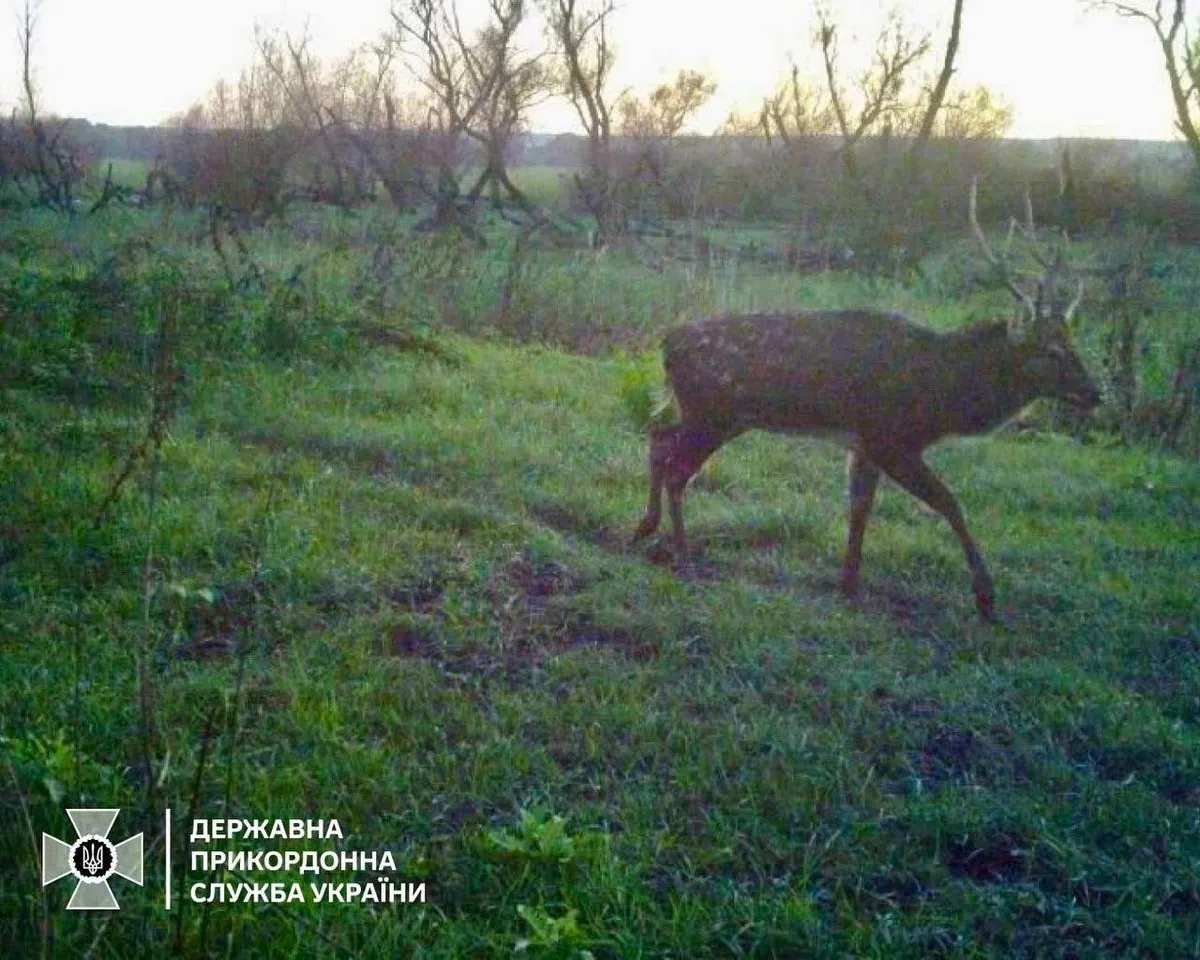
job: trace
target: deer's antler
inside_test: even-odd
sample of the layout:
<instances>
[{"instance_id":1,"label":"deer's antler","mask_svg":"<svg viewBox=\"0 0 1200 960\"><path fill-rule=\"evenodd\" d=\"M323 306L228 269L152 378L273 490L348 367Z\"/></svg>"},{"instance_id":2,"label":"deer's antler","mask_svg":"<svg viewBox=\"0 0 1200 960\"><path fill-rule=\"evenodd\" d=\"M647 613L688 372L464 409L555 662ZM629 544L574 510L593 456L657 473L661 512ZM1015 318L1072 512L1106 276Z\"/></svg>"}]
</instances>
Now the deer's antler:
<instances>
[{"instance_id":1,"label":"deer's antler","mask_svg":"<svg viewBox=\"0 0 1200 960\"><path fill-rule=\"evenodd\" d=\"M974 236L985 259L996 268L1001 280L1010 292L1022 305L1026 311L1030 320L1037 320L1038 308L1028 294L1021 289L1011 277L1006 263L995 256L977 219L977 195L978 177L974 176L972 180L969 202L969 223Z\"/></svg>"}]
</instances>

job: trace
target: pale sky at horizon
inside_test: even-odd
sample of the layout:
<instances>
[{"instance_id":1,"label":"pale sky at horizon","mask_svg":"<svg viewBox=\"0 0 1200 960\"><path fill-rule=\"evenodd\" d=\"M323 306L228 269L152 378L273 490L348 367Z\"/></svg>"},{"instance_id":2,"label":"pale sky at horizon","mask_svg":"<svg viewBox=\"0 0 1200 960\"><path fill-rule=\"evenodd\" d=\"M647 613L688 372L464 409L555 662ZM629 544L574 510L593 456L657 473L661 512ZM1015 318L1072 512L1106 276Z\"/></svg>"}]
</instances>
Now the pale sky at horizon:
<instances>
[{"instance_id":1,"label":"pale sky at horizon","mask_svg":"<svg viewBox=\"0 0 1200 960\"><path fill-rule=\"evenodd\" d=\"M35 67L44 110L114 124L155 124L201 100L219 77L234 78L251 54L255 24L301 30L306 23L321 53L336 56L387 27L389 0L208 0L42 0L35 42ZM1146 25L1087 10L1081 0L966 0L957 84L986 83L1015 107L1012 137L1084 136L1174 140L1170 95L1153 35ZM700 131L713 130L735 106L752 111L796 59L803 69L820 69L809 39L813 22L812 0L739 0L735 4L681 0L624 0L611 21L618 59L613 88L647 91L685 67L706 70L718 80L718 93L694 125ZM845 32L846 67L854 65L853 33L871 41L886 9L899 8L909 23L933 29L939 58L953 4L948 0L844 0L831 5ZM10 109L19 87L18 0L5 0L10 25L0 60L0 104ZM547 104L534 115L532 127L540 131L576 130L573 113L563 104ZM459 0L465 14L482 5L480 0Z\"/></svg>"}]
</instances>

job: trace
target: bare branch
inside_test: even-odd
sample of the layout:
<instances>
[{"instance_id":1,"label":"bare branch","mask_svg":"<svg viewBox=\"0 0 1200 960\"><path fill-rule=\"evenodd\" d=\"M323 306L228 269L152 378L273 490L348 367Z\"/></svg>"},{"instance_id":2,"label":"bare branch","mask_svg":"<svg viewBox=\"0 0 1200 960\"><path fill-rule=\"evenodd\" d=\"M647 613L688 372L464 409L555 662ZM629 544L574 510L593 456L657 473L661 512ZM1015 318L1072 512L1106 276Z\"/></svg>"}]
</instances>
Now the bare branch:
<instances>
[{"instance_id":1,"label":"bare branch","mask_svg":"<svg viewBox=\"0 0 1200 960\"><path fill-rule=\"evenodd\" d=\"M611 145L611 104L608 83L616 57L607 32L608 20L615 10L614 0L600 0L584 9L576 0L546 0L547 20L563 69L560 88L572 105L588 138L587 171L575 177L576 189L586 208L596 221L597 239L602 244L617 225L613 192Z\"/></svg>"},{"instance_id":2,"label":"bare branch","mask_svg":"<svg viewBox=\"0 0 1200 960\"><path fill-rule=\"evenodd\" d=\"M836 77L837 48L836 43L836 26L828 20L826 12L822 10L819 15L819 22L817 34L821 47L829 96L840 133L845 141L851 141L851 133Z\"/></svg>"},{"instance_id":3,"label":"bare branch","mask_svg":"<svg viewBox=\"0 0 1200 960\"><path fill-rule=\"evenodd\" d=\"M1173 0L1169 14L1164 12L1162 0L1156 0L1152 9L1143 3L1124 2L1124 0L1092 0L1092 8L1107 10L1119 16L1144 21L1152 29L1159 45L1175 111L1176 126L1187 143L1196 163L1200 164L1200 131L1197 127L1196 111L1200 104L1195 103L1196 90L1200 83L1200 69L1185 26L1186 0Z\"/></svg>"},{"instance_id":4,"label":"bare branch","mask_svg":"<svg viewBox=\"0 0 1200 960\"><path fill-rule=\"evenodd\" d=\"M958 50L962 16L963 0L955 0L950 33L947 43L941 71L934 87L917 135L917 144L922 144L930 138L938 112L942 107L950 81L954 71L954 63Z\"/></svg>"},{"instance_id":5,"label":"bare branch","mask_svg":"<svg viewBox=\"0 0 1200 960\"><path fill-rule=\"evenodd\" d=\"M32 48L37 16L37 8L41 5L26 0L21 15L19 27L19 44L22 56L22 88L23 100L22 105L30 123L35 126L38 122L38 103L32 65Z\"/></svg>"}]
</instances>

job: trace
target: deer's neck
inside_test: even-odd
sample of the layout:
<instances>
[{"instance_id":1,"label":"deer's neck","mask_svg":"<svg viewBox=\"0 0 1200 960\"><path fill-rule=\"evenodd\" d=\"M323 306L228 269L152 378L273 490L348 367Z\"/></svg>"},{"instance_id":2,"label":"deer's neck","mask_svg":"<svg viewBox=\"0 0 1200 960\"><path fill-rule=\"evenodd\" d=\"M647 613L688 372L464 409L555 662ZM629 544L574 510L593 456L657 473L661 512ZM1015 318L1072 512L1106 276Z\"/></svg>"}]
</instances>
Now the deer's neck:
<instances>
[{"instance_id":1,"label":"deer's neck","mask_svg":"<svg viewBox=\"0 0 1200 960\"><path fill-rule=\"evenodd\" d=\"M1003 327L999 326L984 331L965 333L954 351L958 359L946 407L951 422L947 423L947 432L962 434L982 433L998 426L1011 417L1032 399L1023 384L1017 354L1009 342Z\"/></svg>"}]
</instances>

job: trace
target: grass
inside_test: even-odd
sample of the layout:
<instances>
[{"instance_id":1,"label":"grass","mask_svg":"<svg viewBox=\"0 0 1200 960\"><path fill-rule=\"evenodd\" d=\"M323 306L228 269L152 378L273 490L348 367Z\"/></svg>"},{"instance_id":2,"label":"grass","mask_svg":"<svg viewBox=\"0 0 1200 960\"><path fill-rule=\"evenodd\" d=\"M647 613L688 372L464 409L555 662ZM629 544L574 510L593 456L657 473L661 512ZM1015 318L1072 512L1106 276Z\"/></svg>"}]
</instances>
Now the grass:
<instances>
[{"instance_id":1,"label":"grass","mask_svg":"<svg viewBox=\"0 0 1200 960\"><path fill-rule=\"evenodd\" d=\"M110 165L112 169L112 178L115 185L127 187L133 189L141 189L145 187L147 175L152 165L143 160L135 160L124 158L106 158L95 163L89 172L92 180L96 183L103 183Z\"/></svg>"},{"instance_id":2,"label":"grass","mask_svg":"<svg viewBox=\"0 0 1200 960\"><path fill-rule=\"evenodd\" d=\"M535 203L550 207L560 205L564 191L563 184L571 175L571 168L540 165L521 165L512 168L511 174L514 184L520 189ZM150 164L145 161L120 158L104 158L93 165L90 174L95 182L102 183L110 163L115 184L136 189L144 188ZM460 179L469 187L480 172L479 168L469 168Z\"/></svg>"},{"instance_id":3,"label":"grass","mask_svg":"<svg viewBox=\"0 0 1200 960\"><path fill-rule=\"evenodd\" d=\"M173 421L157 473L139 470L104 525L90 520L145 421L136 407L61 399L30 382L6 382L0 407L0 551L0 817L0 916L16 955L244 954L270 956L871 956L1184 956L1200 954L1200 606L1193 579L1200 556L1200 469L1192 462L1035 434L946 442L931 459L962 499L997 579L1001 626L978 622L960 553L946 526L893 488L884 488L867 537L863 600L850 606L834 590L845 530L842 454L818 442L749 435L724 450L696 483L687 508L701 560L687 579L663 565L661 545L626 546L645 499L644 444L619 395L625 360L446 334L437 356L377 349L340 366L248 362L224 368ZM189 903L191 883L243 878L187 875L187 818L338 818L349 850L391 850L401 879L427 884L425 906ZM147 886L113 881L122 912L103 918L64 911L69 882L39 888L39 831L70 837L63 806L121 806L114 838L147 831ZM952 323L955 311L898 288L744 274L732 297L872 300ZM641 283L647 331L722 288L662 276ZM162 911L161 808L175 810L176 910ZM371 882L376 875L256 874L247 881ZM620 263L594 267L615 299L635 295ZM566 262L537 265L529 290L550 290ZM457 303L488 303L483 281ZM325 842L241 846L327 850Z\"/></svg>"}]
</instances>

